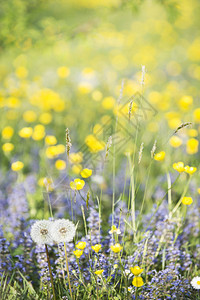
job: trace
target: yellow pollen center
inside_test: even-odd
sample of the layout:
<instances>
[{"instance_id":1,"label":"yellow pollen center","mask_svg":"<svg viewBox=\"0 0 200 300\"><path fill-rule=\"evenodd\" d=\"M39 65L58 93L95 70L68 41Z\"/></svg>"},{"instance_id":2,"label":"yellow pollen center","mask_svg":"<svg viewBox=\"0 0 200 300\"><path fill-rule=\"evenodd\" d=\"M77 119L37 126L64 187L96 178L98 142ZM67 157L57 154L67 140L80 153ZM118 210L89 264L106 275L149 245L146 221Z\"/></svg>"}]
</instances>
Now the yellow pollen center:
<instances>
[{"instance_id":1,"label":"yellow pollen center","mask_svg":"<svg viewBox=\"0 0 200 300\"><path fill-rule=\"evenodd\" d=\"M196 284L200 285L200 280L196 282L198 283Z\"/></svg>"}]
</instances>

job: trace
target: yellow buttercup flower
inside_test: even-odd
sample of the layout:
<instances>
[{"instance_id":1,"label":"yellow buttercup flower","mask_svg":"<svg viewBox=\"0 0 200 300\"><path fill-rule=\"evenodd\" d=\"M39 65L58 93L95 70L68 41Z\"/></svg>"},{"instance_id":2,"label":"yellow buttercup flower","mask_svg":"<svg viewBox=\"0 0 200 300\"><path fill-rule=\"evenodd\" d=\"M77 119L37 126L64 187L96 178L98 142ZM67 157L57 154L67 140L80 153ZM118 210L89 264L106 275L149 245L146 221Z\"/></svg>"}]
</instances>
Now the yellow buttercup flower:
<instances>
[{"instance_id":1,"label":"yellow buttercup flower","mask_svg":"<svg viewBox=\"0 0 200 300\"><path fill-rule=\"evenodd\" d=\"M23 115L23 119L28 123L30 123L34 122L37 118L37 116L35 112L30 110L26 111L25 111Z\"/></svg>"},{"instance_id":2,"label":"yellow buttercup flower","mask_svg":"<svg viewBox=\"0 0 200 300\"><path fill-rule=\"evenodd\" d=\"M113 252L115 253L119 253L123 248L119 243L114 244L116 245L111 245L111 247L110 247Z\"/></svg>"},{"instance_id":3,"label":"yellow buttercup flower","mask_svg":"<svg viewBox=\"0 0 200 300\"><path fill-rule=\"evenodd\" d=\"M197 137L198 135L198 131L195 129L188 129L188 131L187 132L190 137Z\"/></svg>"},{"instance_id":4,"label":"yellow buttercup flower","mask_svg":"<svg viewBox=\"0 0 200 300\"><path fill-rule=\"evenodd\" d=\"M2 133L2 137L5 139L10 139L13 135L14 131L12 127L10 126L6 126L8 127L3 128Z\"/></svg>"},{"instance_id":5,"label":"yellow buttercup flower","mask_svg":"<svg viewBox=\"0 0 200 300\"><path fill-rule=\"evenodd\" d=\"M83 160L83 153L81 152L77 152L79 153L70 153L69 158L70 163L76 164L80 164Z\"/></svg>"},{"instance_id":6,"label":"yellow buttercup flower","mask_svg":"<svg viewBox=\"0 0 200 300\"><path fill-rule=\"evenodd\" d=\"M14 149L14 145L11 143L6 143L2 145L2 150L5 152L10 152Z\"/></svg>"},{"instance_id":7,"label":"yellow buttercup flower","mask_svg":"<svg viewBox=\"0 0 200 300\"><path fill-rule=\"evenodd\" d=\"M83 253L83 251L81 250L77 250L73 251L74 255L78 258L80 258Z\"/></svg>"},{"instance_id":8,"label":"yellow buttercup flower","mask_svg":"<svg viewBox=\"0 0 200 300\"><path fill-rule=\"evenodd\" d=\"M197 189L198 194L200 194L200 188Z\"/></svg>"},{"instance_id":9,"label":"yellow buttercup flower","mask_svg":"<svg viewBox=\"0 0 200 300\"><path fill-rule=\"evenodd\" d=\"M69 68L68 68L64 66L61 66L63 67L59 67L57 70L57 73L60 78L65 78L69 76L70 72Z\"/></svg>"},{"instance_id":10,"label":"yellow buttercup flower","mask_svg":"<svg viewBox=\"0 0 200 300\"><path fill-rule=\"evenodd\" d=\"M45 138L45 143L48 145L55 145L57 142L57 140L55 136L51 135L47 135Z\"/></svg>"},{"instance_id":11,"label":"yellow buttercup flower","mask_svg":"<svg viewBox=\"0 0 200 300\"><path fill-rule=\"evenodd\" d=\"M186 111L190 109L193 103L193 98L190 96L183 96L179 101L179 106L181 109Z\"/></svg>"},{"instance_id":12,"label":"yellow buttercup flower","mask_svg":"<svg viewBox=\"0 0 200 300\"><path fill-rule=\"evenodd\" d=\"M98 270L94 272L96 275L101 275L104 271L104 269L100 270Z\"/></svg>"},{"instance_id":13,"label":"yellow buttercup flower","mask_svg":"<svg viewBox=\"0 0 200 300\"><path fill-rule=\"evenodd\" d=\"M103 150L105 147L105 142L102 141L97 139L94 135L88 135L85 140L86 145L90 148L89 149L92 153L96 153Z\"/></svg>"},{"instance_id":14,"label":"yellow buttercup flower","mask_svg":"<svg viewBox=\"0 0 200 300\"><path fill-rule=\"evenodd\" d=\"M17 172L21 170L24 166L23 162L19 161L15 161L17 162L12 163L11 168L12 170Z\"/></svg>"},{"instance_id":15,"label":"yellow buttercup flower","mask_svg":"<svg viewBox=\"0 0 200 300\"><path fill-rule=\"evenodd\" d=\"M199 141L196 139L192 138L188 140L186 146L187 146L186 149L187 153L190 154L194 154L198 152Z\"/></svg>"},{"instance_id":16,"label":"yellow buttercup flower","mask_svg":"<svg viewBox=\"0 0 200 300\"><path fill-rule=\"evenodd\" d=\"M91 247L97 254L101 249L102 245L101 247L101 244L95 244L95 245Z\"/></svg>"},{"instance_id":17,"label":"yellow buttercup flower","mask_svg":"<svg viewBox=\"0 0 200 300\"><path fill-rule=\"evenodd\" d=\"M185 171L184 164L183 162L178 162L173 164L173 168L180 173L181 173Z\"/></svg>"},{"instance_id":18,"label":"yellow buttercup flower","mask_svg":"<svg viewBox=\"0 0 200 300\"><path fill-rule=\"evenodd\" d=\"M76 246L76 248L81 249L79 250L84 250L86 246L86 242L84 242L80 241Z\"/></svg>"},{"instance_id":19,"label":"yellow buttercup flower","mask_svg":"<svg viewBox=\"0 0 200 300\"><path fill-rule=\"evenodd\" d=\"M87 178L91 176L92 175L92 171L93 170L89 169L86 168L82 170L81 173L80 173L83 178Z\"/></svg>"},{"instance_id":20,"label":"yellow buttercup flower","mask_svg":"<svg viewBox=\"0 0 200 300\"><path fill-rule=\"evenodd\" d=\"M52 117L51 113L45 112L46 113L42 113L39 118L39 121L43 124L47 125L48 124L52 121Z\"/></svg>"},{"instance_id":21,"label":"yellow buttercup flower","mask_svg":"<svg viewBox=\"0 0 200 300\"><path fill-rule=\"evenodd\" d=\"M198 123L200 123L200 108L196 108L198 109L195 109L193 114L195 122Z\"/></svg>"},{"instance_id":22,"label":"yellow buttercup flower","mask_svg":"<svg viewBox=\"0 0 200 300\"><path fill-rule=\"evenodd\" d=\"M181 138L180 138L177 136L172 136L169 141L169 142L172 147L177 148L181 146L182 145L182 141Z\"/></svg>"},{"instance_id":23,"label":"yellow buttercup flower","mask_svg":"<svg viewBox=\"0 0 200 300\"><path fill-rule=\"evenodd\" d=\"M187 165L188 166L184 166L186 167L184 168L186 173L190 174L191 175L197 171L197 168L195 167L191 167Z\"/></svg>"},{"instance_id":24,"label":"yellow buttercup flower","mask_svg":"<svg viewBox=\"0 0 200 300\"><path fill-rule=\"evenodd\" d=\"M27 69L25 67L21 66L17 68L15 74L16 72L16 76L21 79L26 78L28 73Z\"/></svg>"},{"instance_id":25,"label":"yellow buttercup flower","mask_svg":"<svg viewBox=\"0 0 200 300\"><path fill-rule=\"evenodd\" d=\"M75 164L77 165L73 165L72 168L73 173L77 174L81 174L80 173L82 169L82 166L79 164Z\"/></svg>"},{"instance_id":26,"label":"yellow buttercup flower","mask_svg":"<svg viewBox=\"0 0 200 300\"><path fill-rule=\"evenodd\" d=\"M23 138L30 138L32 136L33 130L31 127L26 127L22 128L19 132L19 136Z\"/></svg>"},{"instance_id":27,"label":"yellow buttercup flower","mask_svg":"<svg viewBox=\"0 0 200 300\"><path fill-rule=\"evenodd\" d=\"M190 197L183 197L182 200L182 204L187 205L191 205L193 203L193 199Z\"/></svg>"},{"instance_id":28,"label":"yellow buttercup flower","mask_svg":"<svg viewBox=\"0 0 200 300\"><path fill-rule=\"evenodd\" d=\"M45 135L45 127L43 125L39 124L35 126L34 129L32 137L35 141L38 141L43 139Z\"/></svg>"},{"instance_id":29,"label":"yellow buttercup flower","mask_svg":"<svg viewBox=\"0 0 200 300\"><path fill-rule=\"evenodd\" d=\"M75 181L70 182L70 185L71 189L76 190L80 190L84 187L85 183L84 180L78 179L73 180Z\"/></svg>"},{"instance_id":30,"label":"yellow buttercup flower","mask_svg":"<svg viewBox=\"0 0 200 300\"><path fill-rule=\"evenodd\" d=\"M131 267L130 270L135 276L136 276L140 275L143 271L143 269L142 269L138 266L133 266L135 267Z\"/></svg>"},{"instance_id":31,"label":"yellow buttercup flower","mask_svg":"<svg viewBox=\"0 0 200 300\"><path fill-rule=\"evenodd\" d=\"M113 109L113 108L115 104L115 99L112 97L106 97L105 99L104 97L102 104L103 108L109 110L109 109Z\"/></svg>"},{"instance_id":32,"label":"yellow buttercup flower","mask_svg":"<svg viewBox=\"0 0 200 300\"><path fill-rule=\"evenodd\" d=\"M132 283L132 285L136 287L140 287L144 285L144 283L142 277L134 277Z\"/></svg>"},{"instance_id":33,"label":"yellow buttercup flower","mask_svg":"<svg viewBox=\"0 0 200 300\"><path fill-rule=\"evenodd\" d=\"M154 159L157 161L161 161L164 160L166 152L165 154L165 151L160 151L162 152L157 153L154 155Z\"/></svg>"},{"instance_id":34,"label":"yellow buttercup flower","mask_svg":"<svg viewBox=\"0 0 200 300\"><path fill-rule=\"evenodd\" d=\"M56 169L60 170L64 170L66 167L66 162L63 160L57 160L55 163L55 165Z\"/></svg>"}]
</instances>

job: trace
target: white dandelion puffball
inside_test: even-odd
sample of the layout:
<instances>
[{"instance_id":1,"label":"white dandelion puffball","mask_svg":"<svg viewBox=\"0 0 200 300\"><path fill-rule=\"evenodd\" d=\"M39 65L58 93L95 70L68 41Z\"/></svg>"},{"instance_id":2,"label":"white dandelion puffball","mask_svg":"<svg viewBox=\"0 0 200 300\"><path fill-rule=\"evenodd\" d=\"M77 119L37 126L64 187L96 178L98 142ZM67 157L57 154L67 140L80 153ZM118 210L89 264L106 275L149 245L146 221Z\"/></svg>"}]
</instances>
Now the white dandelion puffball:
<instances>
[{"instance_id":1,"label":"white dandelion puffball","mask_svg":"<svg viewBox=\"0 0 200 300\"><path fill-rule=\"evenodd\" d=\"M191 282L191 286L192 285L194 289L200 289L200 277L194 277Z\"/></svg>"},{"instance_id":2,"label":"white dandelion puffball","mask_svg":"<svg viewBox=\"0 0 200 300\"><path fill-rule=\"evenodd\" d=\"M37 221L32 225L31 230L31 237L34 242L41 245L44 244L49 244L53 242L50 231L50 227L52 222L48 220L40 220L42 221Z\"/></svg>"},{"instance_id":3,"label":"white dandelion puffball","mask_svg":"<svg viewBox=\"0 0 200 300\"><path fill-rule=\"evenodd\" d=\"M72 241L75 235L76 228L74 224L69 220L65 219L60 219L53 221L51 225L51 235L53 239L56 243L67 242L68 242Z\"/></svg>"}]
</instances>

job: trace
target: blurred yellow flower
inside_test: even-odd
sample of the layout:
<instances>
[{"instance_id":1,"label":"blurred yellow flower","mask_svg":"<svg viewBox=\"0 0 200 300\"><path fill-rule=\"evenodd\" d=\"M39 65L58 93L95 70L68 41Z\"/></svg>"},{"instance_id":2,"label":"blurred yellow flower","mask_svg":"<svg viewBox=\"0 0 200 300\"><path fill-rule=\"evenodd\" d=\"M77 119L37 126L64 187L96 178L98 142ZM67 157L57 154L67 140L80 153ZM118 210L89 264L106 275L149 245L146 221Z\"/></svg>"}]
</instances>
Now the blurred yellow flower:
<instances>
[{"instance_id":1,"label":"blurred yellow flower","mask_svg":"<svg viewBox=\"0 0 200 300\"><path fill-rule=\"evenodd\" d=\"M83 94L87 94L91 92L92 88L91 84L90 84L87 82L83 82L79 84L78 89L79 93Z\"/></svg>"},{"instance_id":2,"label":"blurred yellow flower","mask_svg":"<svg viewBox=\"0 0 200 300\"><path fill-rule=\"evenodd\" d=\"M28 74L28 72L26 68L22 66L21 66L17 68L15 72L17 77L21 79L26 78Z\"/></svg>"},{"instance_id":3,"label":"blurred yellow flower","mask_svg":"<svg viewBox=\"0 0 200 300\"><path fill-rule=\"evenodd\" d=\"M19 136L23 138L30 138L32 135L33 131L32 127L26 127L22 128L19 132Z\"/></svg>"},{"instance_id":4,"label":"blurred yellow flower","mask_svg":"<svg viewBox=\"0 0 200 300\"><path fill-rule=\"evenodd\" d=\"M194 154L198 152L199 141L196 139L192 138L188 140L186 146L187 146L186 149L187 153L190 154Z\"/></svg>"},{"instance_id":5,"label":"blurred yellow flower","mask_svg":"<svg viewBox=\"0 0 200 300\"><path fill-rule=\"evenodd\" d=\"M198 135L198 131L195 129L189 129L187 132L190 137L197 137Z\"/></svg>"},{"instance_id":6,"label":"blurred yellow flower","mask_svg":"<svg viewBox=\"0 0 200 300\"><path fill-rule=\"evenodd\" d=\"M95 244L95 245L90 247L97 253L100 251L102 246L100 245L102 244Z\"/></svg>"},{"instance_id":7,"label":"blurred yellow flower","mask_svg":"<svg viewBox=\"0 0 200 300\"><path fill-rule=\"evenodd\" d=\"M84 180L78 179L73 180L75 181L70 182L70 185L71 189L75 190L79 190L83 189L83 188L85 184Z\"/></svg>"},{"instance_id":8,"label":"blurred yellow flower","mask_svg":"<svg viewBox=\"0 0 200 300\"><path fill-rule=\"evenodd\" d=\"M86 246L86 242L84 242L80 241L76 246L76 248L81 249L79 250L84 250Z\"/></svg>"},{"instance_id":9,"label":"blurred yellow flower","mask_svg":"<svg viewBox=\"0 0 200 300\"><path fill-rule=\"evenodd\" d=\"M12 127L8 126L6 127L4 127L2 131L2 137L5 139L10 139L13 135L14 131Z\"/></svg>"},{"instance_id":10,"label":"blurred yellow flower","mask_svg":"<svg viewBox=\"0 0 200 300\"><path fill-rule=\"evenodd\" d=\"M61 67L60 66L57 70L57 73L60 78L64 78L68 77L70 73L70 69L64 66Z\"/></svg>"},{"instance_id":11,"label":"blurred yellow flower","mask_svg":"<svg viewBox=\"0 0 200 300\"><path fill-rule=\"evenodd\" d=\"M102 141L97 139L94 135L88 135L85 140L86 145L88 146L91 152L96 153L103 150L105 147L105 142Z\"/></svg>"},{"instance_id":12,"label":"blurred yellow flower","mask_svg":"<svg viewBox=\"0 0 200 300\"><path fill-rule=\"evenodd\" d=\"M196 108L198 109L195 109L193 113L195 122L198 123L200 123L200 108Z\"/></svg>"},{"instance_id":13,"label":"blurred yellow flower","mask_svg":"<svg viewBox=\"0 0 200 300\"><path fill-rule=\"evenodd\" d=\"M157 153L154 155L154 159L157 161L161 161L164 160L166 154L165 151L160 151L162 152Z\"/></svg>"},{"instance_id":14,"label":"blurred yellow flower","mask_svg":"<svg viewBox=\"0 0 200 300\"><path fill-rule=\"evenodd\" d=\"M136 276L140 275L143 271L143 269L142 269L138 266L133 266L135 267L131 267L130 270L132 273L133 274Z\"/></svg>"},{"instance_id":15,"label":"blurred yellow flower","mask_svg":"<svg viewBox=\"0 0 200 300\"><path fill-rule=\"evenodd\" d=\"M175 148L177 148L181 146L182 145L182 141L180 137L176 136L172 136L169 141L170 145Z\"/></svg>"},{"instance_id":16,"label":"blurred yellow flower","mask_svg":"<svg viewBox=\"0 0 200 300\"><path fill-rule=\"evenodd\" d=\"M111 247L110 247L113 252L115 253L119 253L123 248L119 243L114 244L116 245L111 245Z\"/></svg>"},{"instance_id":17,"label":"blurred yellow flower","mask_svg":"<svg viewBox=\"0 0 200 300\"><path fill-rule=\"evenodd\" d=\"M186 111L190 109L193 103L193 98L190 96L183 96L179 101L179 106L182 110L186 110Z\"/></svg>"},{"instance_id":18,"label":"blurred yellow flower","mask_svg":"<svg viewBox=\"0 0 200 300\"><path fill-rule=\"evenodd\" d=\"M46 187L46 188L48 192L53 191L54 188L53 181L51 178L45 177L43 177L38 180L38 185L41 187Z\"/></svg>"},{"instance_id":19,"label":"blurred yellow flower","mask_svg":"<svg viewBox=\"0 0 200 300\"><path fill-rule=\"evenodd\" d=\"M7 106L11 108L16 108L20 106L21 104L20 100L18 98L14 97L11 97L7 98Z\"/></svg>"},{"instance_id":20,"label":"blurred yellow flower","mask_svg":"<svg viewBox=\"0 0 200 300\"><path fill-rule=\"evenodd\" d=\"M200 188L197 189L198 194L200 194Z\"/></svg>"},{"instance_id":21,"label":"blurred yellow flower","mask_svg":"<svg viewBox=\"0 0 200 300\"><path fill-rule=\"evenodd\" d=\"M102 102L102 104L103 108L109 110L109 109L113 109L113 108L115 104L115 99L112 97L105 97Z\"/></svg>"},{"instance_id":22,"label":"blurred yellow flower","mask_svg":"<svg viewBox=\"0 0 200 300\"><path fill-rule=\"evenodd\" d=\"M47 125L48 124L52 121L52 117L51 113L45 112L46 113L42 113L39 118L39 121L43 124Z\"/></svg>"},{"instance_id":23,"label":"blurred yellow flower","mask_svg":"<svg viewBox=\"0 0 200 300\"><path fill-rule=\"evenodd\" d=\"M92 92L92 96L93 100L98 101L100 101L102 98L103 97L101 92L98 90L96 90Z\"/></svg>"},{"instance_id":24,"label":"blurred yellow flower","mask_svg":"<svg viewBox=\"0 0 200 300\"><path fill-rule=\"evenodd\" d=\"M11 168L14 172L15 170L16 172L21 170L24 166L23 162L19 161L17 161L11 164Z\"/></svg>"},{"instance_id":25,"label":"blurred yellow flower","mask_svg":"<svg viewBox=\"0 0 200 300\"><path fill-rule=\"evenodd\" d=\"M55 145L57 142L57 140L55 136L51 135L47 135L45 138L45 143L48 145Z\"/></svg>"},{"instance_id":26,"label":"blurred yellow flower","mask_svg":"<svg viewBox=\"0 0 200 300\"><path fill-rule=\"evenodd\" d=\"M193 203L193 199L190 197L183 197L182 200L182 204L185 205L191 205Z\"/></svg>"},{"instance_id":27,"label":"blurred yellow flower","mask_svg":"<svg viewBox=\"0 0 200 300\"><path fill-rule=\"evenodd\" d=\"M189 174L191 175L197 171L197 168L195 167L191 167L187 165L186 167L185 165L184 171Z\"/></svg>"},{"instance_id":28,"label":"blurred yellow flower","mask_svg":"<svg viewBox=\"0 0 200 300\"><path fill-rule=\"evenodd\" d=\"M23 119L27 122L30 123L34 122L37 118L37 116L35 112L30 110L26 111L25 111L23 115Z\"/></svg>"},{"instance_id":29,"label":"blurred yellow flower","mask_svg":"<svg viewBox=\"0 0 200 300\"><path fill-rule=\"evenodd\" d=\"M43 139L45 135L45 127L43 125L39 124L35 126L34 129L32 137L34 140L38 141Z\"/></svg>"},{"instance_id":30,"label":"blurred yellow flower","mask_svg":"<svg viewBox=\"0 0 200 300\"><path fill-rule=\"evenodd\" d=\"M183 162L178 162L173 164L173 168L180 173L181 173L185 171L184 164Z\"/></svg>"},{"instance_id":31,"label":"blurred yellow flower","mask_svg":"<svg viewBox=\"0 0 200 300\"><path fill-rule=\"evenodd\" d=\"M57 160L55 163L55 165L56 169L60 170L64 170L66 167L66 162L63 160Z\"/></svg>"},{"instance_id":32,"label":"blurred yellow flower","mask_svg":"<svg viewBox=\"0 0 200 300\"><path fill-rule=\"evenodd\" d=\"M11 143L6 143L2 145L2 150L5 152L10 152L14 149L14 145Z\"/></svg>"},{"instance_id":33,"label":"blurred yellow flower","mask_svg":"<svg viewBox=\"0 0 200 300\"><path fill-rule=\"evenodd\" d=\"M100 270L98 270L94 272L96 275L101 275L104 271L104 269Z\"/></svg>"},{"instance_id":34,"label":"blurred yellow flower","mask_svg":"<svg viewBox=\"0 0 200 300\"><path fill-rule=\"evenodd\" d=\"M73 173L77 174L81 174L80 173L82 169L82 166L80 164L76 164L72 166L72 169Z\"/></svg>"},{"instance_id":35,"label":"blurred yellow flower","mask_svg":"<svg viewBox=\"0 0 200 300\"><path fill-rule=\"evenodd\" d=\"M92 175L92 171L93 170L89 169L86 168L82 170L81 173L80 173L83 178L87 178L91 176Z\"/></svg>"},{"instance_id":36,"label":"blurred yellow flower","mask_svg":"<svg viewBox=\"0 0 200 300\"><path fill-rule=\"evenodd\" d=\"M74 255L78 258L80 258L83 253L83 251L81 250L77 250L73 251Z\"/></svg>"},{"instance_id":37,"label":"blurred yellow flower","mask_svg":"<svg viewBox=\"0 0 200 300\"><path fill-rule=\"evenodd\" d=\"M132 283L132 285L136 287L140 287L144 285L144 283L142 277L138 276L140 277L134 277Z\"/></svg>"},{"instance_id":38,"label":"blurred yellow flower","mask_svg":"<svg viewBox=\"0 0 200 300\"><path fill-rule=\"evenodd\" d=\"M69 157L69 161L74 164L78 164L82 162L83 160L83 153L81 152L77 152L79 153L70 153Z\"/></svg>"}]
</instances>

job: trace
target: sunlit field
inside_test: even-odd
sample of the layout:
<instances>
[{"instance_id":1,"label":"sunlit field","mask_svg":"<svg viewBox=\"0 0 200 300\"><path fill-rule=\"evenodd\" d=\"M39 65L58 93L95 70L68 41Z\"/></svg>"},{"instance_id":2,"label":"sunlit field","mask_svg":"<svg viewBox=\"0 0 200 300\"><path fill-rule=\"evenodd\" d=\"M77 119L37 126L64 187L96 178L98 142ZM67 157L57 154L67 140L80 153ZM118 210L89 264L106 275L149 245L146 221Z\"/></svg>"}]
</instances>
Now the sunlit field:
<instances>
[{"instance_id":1,"label":"sunlit field","mask_svg":"<svg viewBox=\"0 0 200 300\"><path fill-rule=\"evenodd\" d=\"M199 145L200 125L200 92L199 88L200 74L200 4L198 0L183 1L141 0L45 0L9 0L0 2L0 161L0 300L78 300L181 299L200 299L200 181Z\"/></svg>"}]
</instances>

